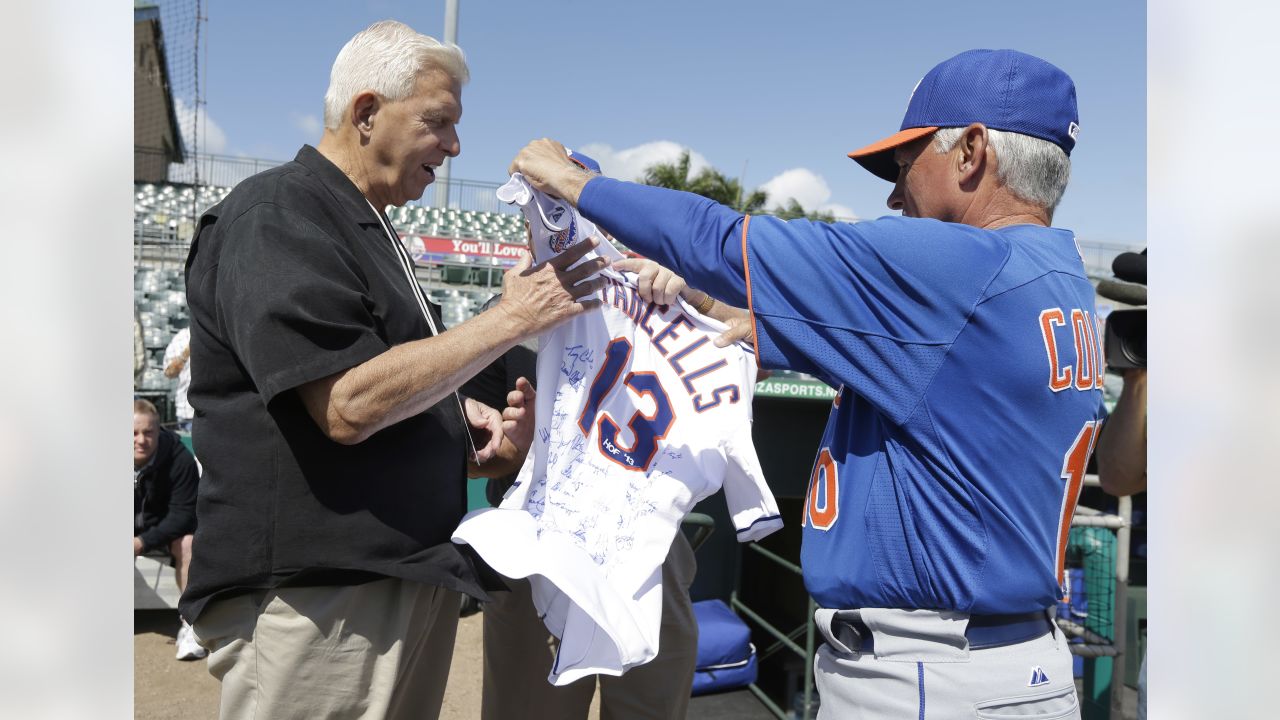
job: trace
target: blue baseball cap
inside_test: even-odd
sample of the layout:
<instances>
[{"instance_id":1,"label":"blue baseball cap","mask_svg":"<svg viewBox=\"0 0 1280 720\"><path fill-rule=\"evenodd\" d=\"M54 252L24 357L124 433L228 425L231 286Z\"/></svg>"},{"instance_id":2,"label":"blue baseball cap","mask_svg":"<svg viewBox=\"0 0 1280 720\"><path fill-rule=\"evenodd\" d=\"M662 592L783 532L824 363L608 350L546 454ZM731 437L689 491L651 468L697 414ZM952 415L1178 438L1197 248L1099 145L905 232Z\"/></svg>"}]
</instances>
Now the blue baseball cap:
<instances>
[{"instance_id":1,"label":"blue baseball cap","mask_svg":"<svg viewBox=\"0 0 1280 720\"><path fill-rule=\"evenodd\" d=\"M595 160L584 154L579 152L570 150L569 155L570 160L587 170L602 176L602 171L599 165Z\"/></svg>"},{"instance_id":2,"label":"blue baseball cap","mask_svg":"<svg viewBox=\"0 0 1280 720\"><path fill-rule=\"evenodd\" d=\"M961 53L939 64L927 73L914 89L899 132L847 155L885 181L896 182L898 169L893 160L893 149L947 127L964 127L976 122L991 128L1033 136L1056 144L1069 155L1080 131L1074 82L1064 71L1042 59L1018 51L977 49Z\"/></svg>"}]
</instances>

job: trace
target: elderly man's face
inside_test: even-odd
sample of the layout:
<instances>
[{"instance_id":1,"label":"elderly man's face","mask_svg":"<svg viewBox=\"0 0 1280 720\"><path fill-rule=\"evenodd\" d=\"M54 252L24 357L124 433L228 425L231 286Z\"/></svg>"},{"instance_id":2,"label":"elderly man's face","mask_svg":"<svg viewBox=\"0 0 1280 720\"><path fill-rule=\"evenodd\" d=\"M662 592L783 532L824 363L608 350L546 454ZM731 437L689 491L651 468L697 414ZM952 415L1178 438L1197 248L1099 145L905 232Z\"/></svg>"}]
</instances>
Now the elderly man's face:
<instances>
[{"instance_id":1,"label":"elderly man's face","mask_svg":"<svg viewBox=\"0 0 1280 720\"><path fill-rule=\"evenodd\" d=\"M134 456L135 468L140 467L148 462L157 449L159 430L158 419L153 415L145 413L135 413L133 417Z\"/></svg>"},{"instance_id":2,"label":"elderly man's face","mask_svg":"<svg viewBox=\"0 0 1280 720\"><path fill-rule=\"evenodd\" d=\"M894 152L895 161L899 168L899 175L887 202L889 209L901 211L903 216L953 221L948 201L954 180L949 169L950 153L942 154L935 152L931 147L933 139L931 135L899 147Z\"/></svg>"},{"instance_id":3,"label":"elderly man's face","mask_svg":"<svg viewBox=\"0 0 1280 720\"><path fill-rule=\"evenodd\" d=\"M374 120L375 128L369 145L379 170L374 182L377 199L396 206L421 197L427 187L435 178L435 170L448 157L456 157L461 149L456 127L461 117L460 85L441 70L428 70L418 76L414 94L403 100L383 103Z\"/></svg>"}]
</instances>

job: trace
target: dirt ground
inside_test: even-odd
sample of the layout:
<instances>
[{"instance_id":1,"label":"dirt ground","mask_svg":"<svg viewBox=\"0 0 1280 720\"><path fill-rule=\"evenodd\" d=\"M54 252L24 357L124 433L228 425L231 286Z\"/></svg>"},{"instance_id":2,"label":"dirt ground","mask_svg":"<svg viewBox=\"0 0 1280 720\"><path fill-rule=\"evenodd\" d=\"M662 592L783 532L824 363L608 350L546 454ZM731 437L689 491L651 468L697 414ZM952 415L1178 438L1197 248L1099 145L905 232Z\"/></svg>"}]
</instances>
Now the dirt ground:
<instances>
[{"instance_id":1,"label":"dirt ground","mask_svg":"<svg viewBox=\"0 0 1280 720\"><path fill-rule=\"evenodd\" d=\"M135 610L134 663L134 716L139 720L212 720L217 718L219 683L209 675L205 660L179 661L175 659L175 641L179 620L175 610ZM480 715L482 671L482 617L478 614L460 620L451 668L440 720L472 720ZM593 702L589 719L598 720L598 706Z\"/></svg>"}]
</instances>

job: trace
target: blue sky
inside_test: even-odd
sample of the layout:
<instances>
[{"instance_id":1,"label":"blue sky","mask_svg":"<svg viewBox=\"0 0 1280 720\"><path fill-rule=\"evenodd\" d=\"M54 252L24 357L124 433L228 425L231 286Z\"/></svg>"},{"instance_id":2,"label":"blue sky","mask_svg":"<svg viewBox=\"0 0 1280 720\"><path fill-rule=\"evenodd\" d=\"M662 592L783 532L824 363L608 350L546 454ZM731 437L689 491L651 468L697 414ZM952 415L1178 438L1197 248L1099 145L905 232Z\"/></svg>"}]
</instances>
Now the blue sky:
<instances>
[{"instance_id":1,"label":"blue sky","mask_svg":"<svg viewBox=\"0 0 1280 720\"><path fill-rule=\"evenodd\" d=\"M526 141L547 135L592 153L610 174L627 178L649 162L672 159L682 146L727 175L744 175L746 186L769 188L774 199L795 195L803 204L867 218L889 213L883 204L890 186L857 167L844 153L897 130L912 87L930 67L953 54L973 47L1011 47L1040 56L1064 68L1077 82L1082 131L1073 158L1073 180L1054 220L1086 241L1146 245L1146 23L1144 3L1087 0L1070 3L991 1L978 7L951 3L772 2L704 0L626 2L461 0L458 41L467 55L473 78L463 92L462 155L453 162L453 178L500 182L511 157ZM351 35L378 19L395 18L430 36L443 37L444 2L255 2L208 0L204 78L210 152L288 160L301 144L319 141L322 100L332 59Z\"/></svg>"}]
</instances>

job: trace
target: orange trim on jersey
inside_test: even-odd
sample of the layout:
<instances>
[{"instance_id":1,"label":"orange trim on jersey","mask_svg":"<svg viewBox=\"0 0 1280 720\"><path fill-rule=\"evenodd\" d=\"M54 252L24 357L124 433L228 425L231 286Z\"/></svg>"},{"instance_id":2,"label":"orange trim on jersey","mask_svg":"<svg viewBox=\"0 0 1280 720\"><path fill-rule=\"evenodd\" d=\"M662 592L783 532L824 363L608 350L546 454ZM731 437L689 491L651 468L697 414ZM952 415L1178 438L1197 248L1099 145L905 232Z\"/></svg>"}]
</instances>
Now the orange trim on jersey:
<instances>
[{"instance_id":1,"label":"orange trim on jersey","mask_svg":"<svg viewBox=\"0 0 1280 720\"><path fill-rule=\"evenodd\" d=\"M747 293L747 306L752 330L753 348L758 368L762 367L759 347L760 343L756 325L755 315L753 307L752 290L748 257L747 244L748 229L751 216L745 214L742 235L742 257L744 269L744 277Z\"/></svg>"}]
</instances>

